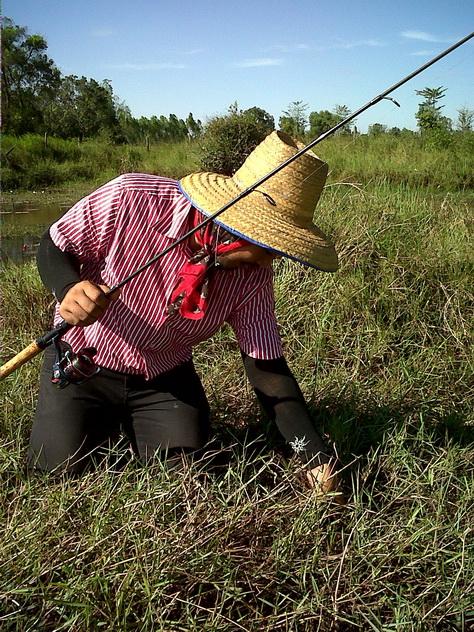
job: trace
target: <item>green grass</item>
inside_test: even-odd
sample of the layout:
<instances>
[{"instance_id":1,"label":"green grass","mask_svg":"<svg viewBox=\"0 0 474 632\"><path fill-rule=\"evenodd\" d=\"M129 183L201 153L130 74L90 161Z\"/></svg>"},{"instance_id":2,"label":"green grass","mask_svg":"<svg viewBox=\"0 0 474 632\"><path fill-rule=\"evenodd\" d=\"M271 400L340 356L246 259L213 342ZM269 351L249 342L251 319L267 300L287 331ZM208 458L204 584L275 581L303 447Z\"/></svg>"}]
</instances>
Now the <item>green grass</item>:
<instances>
[{"instance_id":1,"label":"green grass","mask_svg":"<svg viewBox=\"0 0 474 632\"><path fill-rule=\"evenodd\" d=\"M456 191L474 188L474 132L461 135L452 135L449 147L439 147L421 139L416 136L403 136L399 137L386 134L379 136L333 137L314 147L314 151L330 165L330 177L337 177L340 181L363 182L365 187L370 182L377 184L381 181L407 186Z\"/></svg>"},{"instance_id":2,"label":"green grass","mask_svg":"<svg viewBox=\"0 0 474 632\"><path fill-rule=\"evenodd\" d=\"M13 147L4 162L2 177L3 188L6 194L20 192L22 198L26 192L44 190L51 195L66 190L74 196L79 191L84 194L122 173L134 171L139 172L154 173L165 176L180 177L197 168L198 153L195 144L185 141L177 143L164 143L160 145L151 145L149 152L145 146L117 146L94 140L88 140L81 143L52 138L48 139L46 147L42 137L34 135L27 135L18 138L5 135L2 141L4 153Z\"/></svg>"},{"instance_id":3,"label":"green grass","mask_svg":"<svg viewBox=\"0 0 474 632\"><path fill-rule=\"evenodd\" d=\"M0 510L3 535L0 544L0 629L8 631L159 631L426 632L472 631L474 627L474 507L473 195L464 189L396 183L389 177L355 187L334 176L318 206L318 222L335 239L341 259L341 269L332 276L283 261L276 263L276 302L286 354L322 432L329 435L345 466L343 476L349 504L341 509L317 504L308 492L299 463L291 459L268 421L263 417L245 378L234 339L226 328L196 350L195 361L210 400L215 433L225 445L223 464L214 471L203 462L173 476L158 465L143 469L132 461L119 473L110 465L79 479L69 481L25 475L25 454L37 393L40 358L35 359L2 382L3 408L0 424ZM9 357L50 327L51 305L32 264L20 268L8 264L3 272L5 357ZM363 174L354 172L353 182L364 182Z\"/></svg>"},{"instance_id":4,"label":"green grass","mask_svg":"<svg viewBox=\"0 0 474 632\"><path fill-rule=\"evenodd\" d=\"M3 136L2 144L4 153L13 148L4 160L2 177L3 189L6 193L44 190L48 193L69 189L73 194L79 191L86 193L123 172L140 171L178 178L200 168L201 144L199 140L151 145L148 151L145 146L116 146L96 140L89 140L79 143L49 137L46 147L43 137L31 134L20 137ZM397 137L388 134L372 137L362 135L333 137L314 147L314 151L330 164L330 181L372 184L378 185L381 181L413 187L430 187L434 190L451 191L472 190L474 183L474 133L459 134L453 133L448 149L424 142L415 135Z\"/></svg>"}]
</instances>

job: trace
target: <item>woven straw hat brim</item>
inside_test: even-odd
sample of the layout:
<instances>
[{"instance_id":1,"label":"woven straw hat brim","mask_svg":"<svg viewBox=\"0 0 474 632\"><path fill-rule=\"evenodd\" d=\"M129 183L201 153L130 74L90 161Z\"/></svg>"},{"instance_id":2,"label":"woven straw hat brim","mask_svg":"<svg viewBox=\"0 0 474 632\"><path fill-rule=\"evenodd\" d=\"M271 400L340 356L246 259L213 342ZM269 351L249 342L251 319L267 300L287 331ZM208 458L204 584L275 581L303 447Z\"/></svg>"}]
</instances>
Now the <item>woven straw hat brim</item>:
<instances>
[{"instance_id":1,"label":"woven straw hat brim","mask_svg":"<svg viewBox=\"0 0 474 632\"><path fill-rule=\"evenodd\" d=\"M285 212L286 200L272 193L270 200L262 191L254 190L218 216L215 221L230 232L246 239L251 242L312 267L329 272L335 272L338 267L338 259L334 246L324 233L309 221L303 227L287 220ZM212 215L226 204L240 195L245 188L230 177L208 172L200 172L187 175L179 181L180 190L195 207L207 216Z\"/></svg>"}]
</instances>

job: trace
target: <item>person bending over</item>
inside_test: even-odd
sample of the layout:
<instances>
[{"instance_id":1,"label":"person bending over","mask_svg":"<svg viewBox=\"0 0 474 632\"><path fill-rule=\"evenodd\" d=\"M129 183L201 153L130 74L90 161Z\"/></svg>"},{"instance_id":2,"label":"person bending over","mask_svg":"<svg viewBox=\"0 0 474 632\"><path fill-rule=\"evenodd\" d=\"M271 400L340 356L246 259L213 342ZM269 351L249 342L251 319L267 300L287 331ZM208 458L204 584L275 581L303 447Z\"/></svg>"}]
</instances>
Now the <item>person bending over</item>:
<instances>
[{"instance_id":1,"label":"person bending over","mask_svg":"<svg viewBox=\"0 0 474 632\"><path fill-rule=\"evenodd\" d=\"M102 449L125 432L143 463L162 455L169 459L201 450L210 439L209 405L192 360L192 347L209 338L226 322L235 333L248 378L267 415L275 422L283 437L307 465L308 480L318 496L333 492L336 499L342 500L335 462L318 432L299 387L285 360L274 309L272 260L283 256L327 272L336 271L338 264L335 248L311 220L326 179L328 167L310 150L176 246L117 291L107 294L115 285L303 147L298 141L279 131L274 131L253 151L233 177L207 172L194 173L178 180L138 173L120 175L77 203L44 234L37 255L38 270L44 283L57 299L55 323L65 320L73 326L62 336L61 345L74 352L93 346L99 373L82 384L57 389L50 378L56 355L55 347L46 349L37 407L30 438L28 463L31 469L79 474L92 465Z\"/></svg>"}]
</instances>

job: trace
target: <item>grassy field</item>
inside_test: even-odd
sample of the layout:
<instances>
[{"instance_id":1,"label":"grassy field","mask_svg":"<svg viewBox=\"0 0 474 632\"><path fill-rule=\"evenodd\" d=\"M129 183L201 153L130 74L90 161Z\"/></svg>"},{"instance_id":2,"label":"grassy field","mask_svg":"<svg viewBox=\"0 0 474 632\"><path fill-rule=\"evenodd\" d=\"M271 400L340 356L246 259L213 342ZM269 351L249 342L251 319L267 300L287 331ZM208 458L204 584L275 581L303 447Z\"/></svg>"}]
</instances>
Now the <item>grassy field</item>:
<instances>
[{"instance_id":1,"label":"grassy field","mask_svg":"<svg viewBox=\"0 0 474 632\"><path fill-rule=\"evenodd\" d=\"M119 174L130 171L139 171L178 178L200 168L201 147L199 139L166 144L143 146L117 146L93 140L80 143L51 138L45 143L43 137L36 135L26 135L22 137L3 136L2 149L4 156L2 175L3 189L7 200L10 194L24 196L25 192L42 191L51 195L68 195L75 198L86 193ZM382 180L410 186L432 187L446 191L472 190L474 186L474 132L458 135L454 132L447 147L424 142L416 135L399 137L388 134L372 137L362 135L333 137L316 146L315 150L331 167L331 176L345 182L363 182L364 186Z\"/></svg>"},{"instance_id":2,"label":"grassy field","mask_svg":"<svg viewBox=\"0 0 474 632\"><path fill-rule=\"evenodd\" d=\"M81 143L53 138L49 138L46 146L43 137L36 135L26 135L21 137L4 136L2 142L4 154L11 150L4 162L2 178L4 191L7 198L10 193L23 195L28 192L44 190L51 195L68 195L73 197L90 191L121 173L134 172L158 173L163 176L180 177L198 168L199 146L195 143L185 141L171 144L150 145L149 151L145 146L114 145L94 140L87 140Z\"/></svg>"},{"instance_id":3,"label":"grassy field","mask_svg":"<svg viewBox=\"0 0 474 632\"><path fill-rule=\"evenodd\" d=\"M322 431L329 436L343 463L348 506L340 508L317 504L305 485L299 463L289 458L275 431L263 417L245 378L233 336L225 329L196 350L195 360L209 397L216 436L223 442L222 465L213 471L202 462L172 476L158 465L143 470L133 460L119 473L111 465L74 481L25 475L25 453L37 392L40 357L21 368L1 384L3 403L0 425L0 511L3 536L0 542L0 630L25 632L154 631L439 632L474 631L474 481L473 232L472 155L396 146L384 153L382 144L345 146L340 138L318 150L332 169L316 220L336 241L342 268L332 276L283 261L275 264L277 311L287 357ZM4 357L8 358L50 327L52 299L44 292L33 265L6 265L3 274Z\"/></svg>"}]
</instances>

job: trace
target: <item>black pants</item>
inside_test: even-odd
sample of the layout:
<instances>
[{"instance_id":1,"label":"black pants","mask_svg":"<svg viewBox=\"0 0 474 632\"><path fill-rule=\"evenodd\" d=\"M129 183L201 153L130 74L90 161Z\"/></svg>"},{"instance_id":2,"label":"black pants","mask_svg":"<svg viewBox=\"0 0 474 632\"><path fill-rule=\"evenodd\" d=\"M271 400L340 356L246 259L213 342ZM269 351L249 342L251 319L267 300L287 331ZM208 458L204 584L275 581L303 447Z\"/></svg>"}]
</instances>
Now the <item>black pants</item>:
<instances>
[{"instance_id":1,"label":"black pants","mask_svg":"<svg viewBox=\"0 0 474 632\"><path fill-rule=\"evenodd\" d=\"M123 433L127 435L137 455L146 463L159 452L193 451L202 448L209 439L209 405L199 378L191 360L147 382L142 376L125 375L102 368L98 374L81 385L70 384L63 389L58 389L51 384L54 349L48 348L45 353L38 403L30 438L28 468L46 471L65 471L73 473L81 473L95 461L106 448L111 447Z\"/></svg>"}]
</instances>

